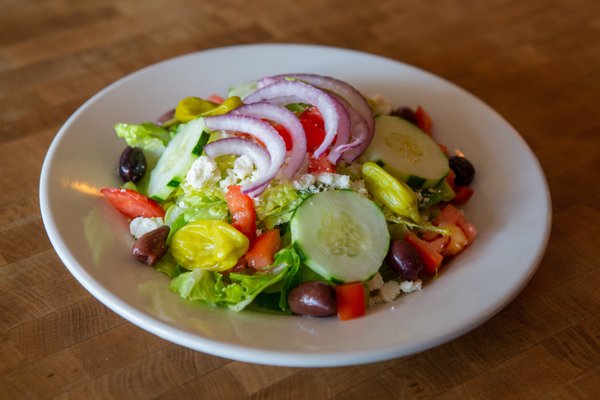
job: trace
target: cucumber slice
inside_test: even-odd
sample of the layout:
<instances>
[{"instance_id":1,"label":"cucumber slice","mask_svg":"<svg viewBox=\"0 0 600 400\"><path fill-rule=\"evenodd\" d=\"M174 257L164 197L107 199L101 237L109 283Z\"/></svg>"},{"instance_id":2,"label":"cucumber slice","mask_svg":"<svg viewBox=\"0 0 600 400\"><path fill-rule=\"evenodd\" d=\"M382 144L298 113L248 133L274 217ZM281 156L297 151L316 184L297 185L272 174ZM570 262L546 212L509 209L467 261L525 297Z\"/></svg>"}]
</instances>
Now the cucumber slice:
<instances>
[{"instance_id":1,"label":"cucumber slice","mask_svg":"<svg viewBox=\"0 0 600 400\"><path fill-rule=\"evenodd\" d=\"M365 281L371 278L380 268L388 250L390 238L385 219L381 210L375 203L353 191L343 190L317 193L307 197L295 212L290 223L292 242L303 258L305 264L318 274L335 283Z\"/></svg>"},{"instance_id":2,"label":"cucumber slice","mask_svg":"<svg viewBox=\"0 0 600 400\"><path fill-rule=\"evenodd\" d=\"M448 159L437 144L425 133L415 125L399 117L386 115L380 115L375 118L376 127L374 137L364 154L367 159L376 163L398 179L402 180L415 189L433 187L446 177L449 171Z\"/></svg>"},{"instance_id":3,"label":"cucumber slice","mask_svg":"<svg viewBox=\"0 0 600 400\"><path fill-rule=\"evenodd\" d=\"M177 133L170 142L158 161L151 173L148 188L148 196L153 199L159 201L164 201L180 184L184 180L187 173L192 164L202 153L203 149L209 138L210 134L204 131L204 121L201 117L180 126Z\"/></svg>"}]
</instances>

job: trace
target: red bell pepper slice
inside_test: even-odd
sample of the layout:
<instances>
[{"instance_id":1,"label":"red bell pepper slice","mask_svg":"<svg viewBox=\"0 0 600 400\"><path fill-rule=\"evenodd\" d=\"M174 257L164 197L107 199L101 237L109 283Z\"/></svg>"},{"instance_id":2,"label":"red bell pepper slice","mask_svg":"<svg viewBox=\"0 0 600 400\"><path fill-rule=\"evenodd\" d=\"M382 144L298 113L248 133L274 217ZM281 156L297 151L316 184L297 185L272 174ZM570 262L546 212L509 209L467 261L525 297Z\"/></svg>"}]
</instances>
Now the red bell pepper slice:
<instances>
[{"instance_id":1,"label":"red bell pepper slice","mask_svg":"<svg viewBox=\"0 0 600 400\"><path fill-rule=\"evenodd\" d=\"M256 237L256 216L253 201L249 196L242 193L240 186L234 185L228 187L225 195L227 204L232 217L232 221L231 225L245 235L252 242Z\"/></svg>"},{"instance_id":2,"label":"red bell pepper slice","mask_svg":"<svg viewBox=\"0 0 600 400\"><path fill-rule=\"evenodd\" d=\"M354 282L337 285L335 288L336 293L337 311L338 318L341 320L350 320L365 315L366 311L366 291L364 285L360 282Z\"/></svg>"},{"instance_id":3,"label":"red bell pepper slice","mask_svg":"<svg viewBox=\"0 0 600 400\"><path fill-rule=\"evenodd\" d=\"M278 229L272 229L262 233L262 234L258 236L244 256L248 266L257 270L263 269L273 264L274 254L281 248L280 239L280 233Z\"/></svg>"},{"instance_id":4,"label":"red bell pepper slice","mask_svg":"<svg viewBox=\"0 0 600 400\"><path fill-rule=\"evenodd\" d=\"M133 190L114 187L105 187L100 190L101 194L108 200L111 205L128 218L145 217L149 218L154 217L159 217L163 218L165 216L165 212L159 203Z\"/></svg>"}]
</instances>

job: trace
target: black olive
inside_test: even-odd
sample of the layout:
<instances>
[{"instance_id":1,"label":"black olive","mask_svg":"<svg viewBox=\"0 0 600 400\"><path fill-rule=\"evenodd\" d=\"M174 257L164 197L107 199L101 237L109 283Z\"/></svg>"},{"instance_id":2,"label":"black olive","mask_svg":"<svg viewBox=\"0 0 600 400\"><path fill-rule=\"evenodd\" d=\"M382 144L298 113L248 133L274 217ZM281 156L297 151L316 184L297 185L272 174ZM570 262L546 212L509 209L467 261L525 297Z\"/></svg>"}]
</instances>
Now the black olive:
<instances>
[{"instance_id":1,"label":"black olive","mask_svg":"<svg viewBox=\"0 0 600 400\"><path fill-rule=\"evenodd\" d=\"M449 165L452 170L456 176L455 181L456 185L464 186L468 186L472 183L475 173L475 168L469 160L464 157L460 156L453 156L449 158Z\"/></svg>"},{"instance_id":2,"label":"black olive","mask_svg":"<svg viewBox=\"0 0 600 400\"><path fill-rule=\"evenodd\" d=\"M143 235L136 240L132 248L132 253L137 260L148 265L153 265L165 255L168 248L166 244L166 240L170 231L170 227L164 225Z\"/></svg>"},{"instance_id":3,"label":"black olive","mask_svg":"<svg viewBox=\"0 0 600 400\"><path fill-rule=\"evenodd\" d=\"M320 317L335 315L337 311L337 304L336 300L335 289L327 283L320 281L307 281L294 288L289 292L288 301L290 308L293 313L307 316Z\"/></svg>"},{"instance_id":4,"label":"black olive","mask_svg":"<svg viewBox=\"0 0 600 400\"><path fill-rule=\"evenodd\" d=\"M392 240L388 253L385 259L386 264L400 276L404 280L413 281L417 279L419 273L424 267L423 261L420 255L414 247L402 240Z\"/></svg>"},{"instance_id":5,"label":"black olive","mask_svg":"<svg viewBox=\"0 0 600 400\"><path fill-rule=\"evenodd\" d=\"M126 182L130 181L133 182L137 182L142 179L146 171L147 165L144 154L140 148L132 148L131 146L127 146L121 154L119 164L119 173L122 179Z\"/></svg>"},{"instance_id":6,"label":"black olive","mask_svg":"<svg viewBox=\"0 0 600 400\"><path fill-rule=\"evenodd\" d=\"M393 110L392 111L390 115L397 116L398 116L414 124L414 125L418 125L418 121L416 115L414 111L408 107L400 107Z\"/></svg>"}]
</instances>

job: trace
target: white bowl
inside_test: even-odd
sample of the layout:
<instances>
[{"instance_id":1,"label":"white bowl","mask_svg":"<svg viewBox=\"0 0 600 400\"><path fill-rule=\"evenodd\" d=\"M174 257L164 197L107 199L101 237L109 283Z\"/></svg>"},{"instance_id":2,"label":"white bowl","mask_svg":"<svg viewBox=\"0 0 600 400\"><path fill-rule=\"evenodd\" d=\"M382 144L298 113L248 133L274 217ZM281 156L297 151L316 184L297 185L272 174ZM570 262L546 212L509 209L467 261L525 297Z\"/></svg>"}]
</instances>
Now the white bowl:
<instances>
[{"instance_id":1,"label":"white bowl","mask_svg":"<svg viewBox=\"0 0 600 400\"><path fill-rule=\"evenodd\" d=\"M73 114L59 131L48 151L41 174L40 198L43 221L56 252L73 275L92 295L121 316L144 329L172 342L213 355L255 363L292 366L331 366L364 363L399 357L427 349L455 338L483 323L509 303L531 278L545 250L550 230L550 200L546 180L537 160L519 134L493 110L475 97L443 79L400 62L350 50L304 45L248 45L209 50L176 58L145 68L114 83L91 98ZM268 75L287 72L307 72L328 75L347 81L366 94L383 94L395 105L424 106L434 120L436 138L450 148L462 150L476 167L475 194L464 209L481 234L473 245L443 269L440 277L427 283L422 291L404 296L392 303L370 309L365 317L345 322L332 318L320 319L264 314L247 311L235 313L219 308L185 302L169 291L167 277L135 261L130 254L131 241L126 220L97 195L100 187L120 184L116 171L117 159L125 145L113 132L115 122L138 122L154 119L186 96L207 96L214 93L225 94L229 86Z\"/></svg>"}]
</instances>

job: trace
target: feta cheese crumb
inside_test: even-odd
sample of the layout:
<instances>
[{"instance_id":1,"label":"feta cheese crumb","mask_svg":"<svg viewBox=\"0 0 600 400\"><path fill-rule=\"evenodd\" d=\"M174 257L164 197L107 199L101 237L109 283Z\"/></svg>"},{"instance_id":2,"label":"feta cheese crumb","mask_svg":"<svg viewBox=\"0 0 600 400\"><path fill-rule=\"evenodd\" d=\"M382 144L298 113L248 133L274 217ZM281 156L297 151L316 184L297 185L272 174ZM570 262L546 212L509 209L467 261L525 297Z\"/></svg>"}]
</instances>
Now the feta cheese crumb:
<instances>
[{"instance_id":1,"label":"feta cheese crumb","mask_svg":"<svg viewBox=\"0 0 600 400\"><path fill-rule=\"evenodd\" d=\"M316 175L316 179L318 182L335 189L350 189L350 176L333 173L324 172L326 173L320 173Z\"/></svg>"},{"instance_id":2,"label":"feta cheese crumb","mask_svg":"<svg viewBox=\"0 0 600 400\"><path fill-rule=\"evenodd\" d=\"M221 179L221 175L216 163L213 159L206 156L200 156L191 166L186 176L186 181L193 189L199 189L208 184L216 182Z\"/></svg>"},{"instance_id":3,"label":"feta cheese crumb","mask_svg":"<svg viewBox=\"0 0 600 400\"><path fill-rule=\"evenodd\" d=\"M251 159L246 155L241 155L235 159L233 167L231 171L238 179L242 180L248 177L252 173L254 169L254 165Z\"/></svg>"},{"instance_id":4,"label":"feta cheese crumb","mask_svg":"<svg viewBox=\"0 0 600 400\"><path fill-rule=\"evenodd\" d=\"M145 234L158 228L164 225L164 220L160 217L147 218L145 217L136 217L131 221L129 226L131 235L137 239Z\"/></svg>"},{"instance_id":5,"label":"feta cheese crumb","mask_svg":"<svg viewBox=\"0 0 600 400\"><path fill-rule=\"evenodd\" d=\"M310 187L314 185L316 181L316 177L314 175L310 174L303 174L296 179L292 181L292 184L293 188L300 191L309 189Z\"/></svg>"},{"instance_id":6,"label":"feta cheese crumb","mask_svg":"<svg viewBox=\"0 0 600 400\"><path fill-rule=\"evenodd\" d=\"M376 273L374 277L368 282L368 287L369 291L375 291L381 289L381 288L384 284L384 282L382 277L380 273Z\"/></svg>"},{"instance_id":7,"label":"feta cheese crumb","mask_svg":"<svg viewBox=\"0 0 600 400\"><path fill-rule=\"evenodd\" d=\"M422 281L418 279L414 281L403 281L400 285L400 290L404 293L411 293L416 291L420 291L422 287Z\"/></svg>"},{"instance_id":8,"label":"feta cheese crumb","mask_svg":"<svg viewBox=\"0 0 600 400\"><path fill-rule=\"evenodd\" d=\"M372 102L371 103L374 107L373 113L378 114L389 115L392 111L392 106L390 101L386 97L376 94L369 97Z\"/></svg>"},{"instance_id":9,"label":"feta cheese crumb","mask_svg":"<svg viewBox=\"0 0 600 400\"><path fill-rule=\"evenodd\" d=\"M384 283L380 290L379 294L385 302L390 302L394 300L398 296L400 292L400 285L395 281L389 281Z\"/></svg>"}]
</instances>

